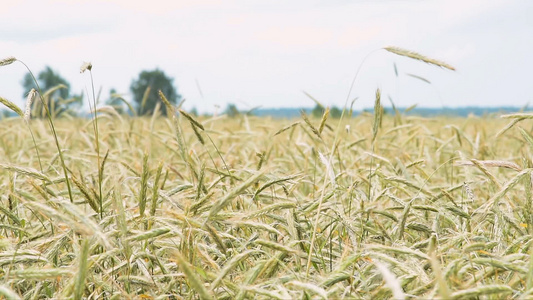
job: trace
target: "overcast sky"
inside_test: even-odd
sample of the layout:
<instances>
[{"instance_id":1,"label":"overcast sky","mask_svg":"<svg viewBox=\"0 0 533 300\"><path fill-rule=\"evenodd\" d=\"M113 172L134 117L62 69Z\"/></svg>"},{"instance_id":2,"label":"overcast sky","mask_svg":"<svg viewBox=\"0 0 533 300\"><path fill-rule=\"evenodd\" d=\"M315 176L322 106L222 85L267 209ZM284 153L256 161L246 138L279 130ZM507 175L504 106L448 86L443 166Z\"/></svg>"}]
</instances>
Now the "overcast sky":
<instances>
[{"instance_id":1,"label":"overcast sky","mask_svg":"<svg viewBox=\"0 0 533 300\"><path fill-rule=\"evenodd\" d=\"M102 88L102 99L107 98L110 88L114 88L128 99L130 82L143 70L159 68L173 78L178 91L185 99L187 108L197 107L201 111L213 111L216 105L223 108L229 103L235 103L239 108L266 107L310 107L315 104L301 92L305 91L325 104L343 106L347 98L351 80L366 56L350 99L357 97L355 109L371 107L376 88L381 88L383 96L390 96L397 106L453 107L472 105L496 106L505 105L521 106L532 101L533 71L533 0L375 0L371 1L321 0L218 1L214 0L175 1L99 0L32 0L5 1L0 6L0 58L13 56L27 63L36 74L48 64L70 82L74 92L80 92L90 85L88 74L79 74L79 68L84 61L92 62L95 85ZM24 92L20 83L25 73L23 66L19 63L0 68L0 95L22 105ZM454 72L396 56L379 49L391 45L409 49L452 64L458 70ZM429 80L430 84L406 74L413 74ZM397 67L398 77L394 73L394 63Z\"/></svg>"}]
</instances>

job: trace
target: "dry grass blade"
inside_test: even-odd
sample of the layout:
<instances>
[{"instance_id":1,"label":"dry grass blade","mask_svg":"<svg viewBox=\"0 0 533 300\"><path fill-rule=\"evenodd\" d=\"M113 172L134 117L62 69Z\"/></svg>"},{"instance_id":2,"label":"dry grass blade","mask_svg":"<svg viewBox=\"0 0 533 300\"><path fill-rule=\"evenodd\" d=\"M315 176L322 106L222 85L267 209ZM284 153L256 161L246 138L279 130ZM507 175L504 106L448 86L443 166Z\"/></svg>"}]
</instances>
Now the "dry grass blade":
<instances>
[{"instance_id":1,"label":"dry grass blade","mask_svg":"<svg viewBox=\"0 0 533 300\"><path fill-rule=\"evenodd\" d=\"M257 250L248 250L246 251L241 253L233 257L226 263L224 267L220 272L217 277L217 278L212 282L211 287L212 292L220 283L232 269L244 259L250 255L260 252Z\"/></svg>"},{"instance_id":2,"label":"dry grass blade","mask_svg":"<svg viewBox=\"0 0 533 300\"><path fill-rule=\"evenodd\" d=\"M258 287L254 286L247 286L242 288L244 289L242 290L267 297L267 299L272 299L285 300L291 298L286 296L285 296L273 291Z\"/></svg>"},{"instance_id":3,"label":"dry grass blade","mask_svg":"<svg viewBox=\"0 0 533 300\"><path fill-rule=\"evenodd\" d=\"M428 79L425 78L414 74L406 73L406 75L407 75L414 78L424 82L428 84L432 84L431 83Z\"/></svg>"},{"instance_id":4,"label":"dry grass blade","mask_svg":"<svg viewBox=\"0 0 533 300\"><path fill-rule=\"evenodd\" d=\"M59 84L53 87L52 87L45 92L42 97L44 99L49 99L52 94L61 89L67 89L69 88L65 85L63 84Z\"/></svg>"},{"instance_id":5,"label":"dry grass blade","mask_svg":"<svg viewBox=\"0 0 533 300\"><path fill-rule=\"evenodd\" d=\"M315 102L320 108L325 109L325 106L319 101L311 95L308 93L304 91L301 91L314 102Z\"/></svg>"},{"instance_id":6,"label":"dry grass blade","mask_svg":"<svg viewBox=\"0 0 533 300\"><path fill-rule=\"evenodd\" d=\"M520 172L511 179L505 183L501 190L491 197L491 198L487 201L493 205L491 206L497 206L497 201L513 188L524 176L529 175L532 173L533 169L526 169Z\"/></svg>"},{"instance_id":7,"label":"dry grass blade","mask_svg":"<svg viewBox=\"0 0 533 300\"><path fill-rule=\"evenodd\" d=\"M471 217L470 215L458 207L454 206L449 206L445 208L455 215L465 219L470 219Z\"/></svg>"},{"instance_id":8,"label":"dry grass blade","mask_svg":"<svg viewBox=\"0 0 533 300\"><path fill-rule=\"evenodd\" d=\"M331 185L334 186L335 186L336 182L336 178L334 170L332 164L331 164L329 159L324 156L321 152L318 152L320 161L323 163L326 168L326 173L328 176L330 180Z\"/></svg>"},{"instance_id":9,"label":"dry grass blade","mask_svg":"<svg viewBox=\"0 0 533 300\"><path fill-rule=\"evenodd\" d=\"M247 221L233 221L235 222L231 222L237 226L245 228L250 228L255 231L258 230L264 230L274 234L276 234L283 237L283 233L278 230L274 227L268 224L263 223L259 222Z\"/></svg>"},{"instance_id":10,"label":"dry grass blade","mask_svg":"<svg viewBox=\"0 0 533 300\"><path fill-rule=\"evenodd\" d=\"M506 285L502 285L494 284L492 285L487 285L475 287L476 288L467 289L455 292L451 295L451 299L473 299L483 295L501 294L506 293L504 294L512 293L513 289Z\"/></svg>"},{"instance_id":11,"label":"dry grass blade","mask_svg":"<svg viewBox=\"0 0 533 300\"><path fill-rule=\"evenodd\" d=\"M2 267L8 265L23 263L48 263L48 261L44 258L42 256L38 255L30 254L32 255L13 255L4 257L0 257L0 267Z\"/></svg>"},{"instance_id":12,"label":"dry grass blade","mask_svg":"<svg viewBox=\"0 0 533 300\"><path fill-rule=\"evenodd\" d=\"M493 258L478 257L478 258L471 259L473 263L478 264L489 266L505 270L509 270L517 272L523 274L527 274L528 272L527 268L523 267L522 267L515 262L511 262L502 260L501 259Z\"/></svg>"},{"instance_id":13,"label":"dry grass blade","mask_svg":"<svg viewBox=\"0 0 533 300\"><path fill-rule=\"evenodd\" d=\"M495 138L497 138L504 134L506 132L519 122L525 119L523 118L513 118L512 121L499 131L495 136Z\"/></svg>"},{"instance_id":14,"label":"dry grass blade","mask_svg":"<svg viewBox=\"0 0 533 300\"><path fill-rule=\"evenodd\" d=\"M158 228L152 230L135 235L128 238L127 241L131 242L136 241L141 241L158 237L167 233L170 232L170 228Z\"/></svg>"},{"instance_id":15,"label":"dry grass blade","mask_svg":"<svg viewBox=\"0 0 533 300\"><path fill-rule=\"evenodd\" d=\"M211 199L214 193L215 192L211 192L209 193L196 201L197 202L192 203L190 207L189 206L189 211L192 212L193 215L195 215L199 212L201 208L203 208L206 203Z\"/></svg>"},{"instance_id":16,"label":"dry grass blade","mask_svg":"<svg viewBox=\"0 0 533 300\"><path fill-rule=\"evenodd\" d=\"M519 127L518 128L519 130L524 139L525 140L527 141L531 150L533 150L533 136L525 130L523 128Z\"/></svg>"},{"instance_id":17,"label":"dry grass blade","mask_svg":"<svg viewBox=\"0 0 533 300\"><path fill-rule=\"evenodd\" d=\"M73 230L77 233L87 235L93 235L94 233L90 228L78 222L74 221L71 217L48 206L47 205L31 201L33 202L25 202L24 204L32 209L32 210L37 211L41 214L48 217L49 219L54 220L54 223L58 224L65 223Z\"/></svg>"},{"instance_id":18,"label":"dry grass blade","mask_svg":"<svg viewBox=\"0 0 533 300\"><path fill-rule=\"evenodd\" d=\"M16 166L3 164L0 164L0 168L25 175L41 180L51 183L52 181L51 179L42 173L34 169L30 168L24 168Z\"/></svg>"},{"instance_id":19,"label":"dry grass blade","mask_svg":"<svg viewBox=\"0 0 533 300\"><path fill-rule=\"evenodd\" d=\"M266 240L262 239L258 239L253 242L255 243L262 246L273 249L279 251L287 253L296 253L297 251L291 248L281 244Z\"/></svg>"},{"instance_id":20,"label":"dry grass blade","mask_svg":"<svg viewBox=\"0 0 533 300\"><path fill-rule=\"evenodd\" d=\"M251 177L240 185L229 192L221 199L214 203L209 213L208 219L213 218L221 210L234 198L241 193L247 188L256 182L263 174L262 172L258 172Z\"/></svg>"},{"instance_id":21,"label":"dry grass blade","mask_svg":"<svg viewBox=\"0 0 533 300\"><path fill-rule=\"evenodd\" d=\"M86 238L82 243L79 256L78 257L79 261L78 266L78 273L76 277L74 288L74 293L73 298L77 300L83 298L83 294L85 289L85 282L86 280L88 267L89 243Z\"/></svg>"},{"instance_id":22,"label":"dry grass blade","mask_svg":"<svg viewBox=\"0 0 533 300\"><path fill-rule=\"evenodd\" d=\"M83 212L74 204L70 202L64 201L60 201L59 203L66 213L76 219L76 226L82 229L88 230L89 236L95 236L99 241L101 245L108 249L113 248L112 244L107 237L103 232L100 226L96 223L88 215Z\"/></svg>"},{"instance_id":23,"label":"dry grass blade","mask_svg":"<svg viewBox=\"0 0 533 300\"><path fill-rule=\"evenodd\" d=\"M352 277L351 276L348 272L343 271L341 272L336 272L332 273L323 281L322 281L320 285L324 287L329 287L335 284L343 281L348 280Z\"/></svg>"},{"instance_id":24,"label":"dry grass blade","mask_svg":"<svg viewBox=\"0 0 533 300\"><path fill-rule=\"evenodd\" d=\"M530 247L529 251L530 257L526 278L526 290L529 291L533 288L533 259L530 258L533 257L533 247Z\"/></svg>"},{"instance_id":25,"label":"dry grass blade","mask_svg":"<svg viewBox=\"0 0 533 300\"><path fill-rule=\"evenodd\" d=\"M388 252L397 254L401 254L410 255L423 260L430 260L429 256L423 253L418 250L413 250L409 248L403 247L396 247L381 245L368 245L367 248L369 250Z\"/></svg>"},{"instance_id":26,"label":"dry grass blade","mask_svg":"<svg viewBox=\"0 0 533 300\"><path fill-rule=\"evenodd\" d=\"M480 170L490 179L493 184L497 185L498 188L501 188L501 186L499 182L495 176L491 173L489 171L482 162L479 161L474 159L471 159L471 162Z\"/></svg>"},{"instance_id":27,"label":"dry grass blade","mask_svg":"<svg viewBox=\"0 0 533 300\"><path fill-rule=\"evenodd\" d=\"M208 290L205 287L203 282L198 278L196 273L193 268L183 257L180 253L176 252L174 254L176 258L178 264L181 268L185 274L188 280L191 287L198 293L199 297L203 300L212 299L212 297Z\"/></svg>"},{"instance_id":28,"label":"dry grass blade","mask_svg":"<svg viewBox=\"0 0 533 300\"><path fill-rule=\"evenodd\" d=\"M246 286L254 283L257 278L261 272L265 269L266 265L267 264L263 261L264 262L260 262L253 267L253 268L248 270L245 275L244 285ZM246 295L246 291L245 289L241 289L235 298L237 300L243 300Z\"/></svg>"},{"instance_id":29,"label":"dry grass blade","mask_svg":"<svg viewBox=\"0 0 533 300\"><path fill-rule=\"evenodd\" d=\"M4 299L17 300L22 299L17 293L10 288L3 284L1 285L0 286L0 295L4 297L6 298Z\"/></svg>"},{"instance_id":30,"label":"dry grass blade","mask_svg":"<svg viewBox=\"0 0 533 300\"><path fill-rule=\"evenodd\" d=\"M136 116L137 114L136 110L135 110L131 104L131 103L124 99L121 95L117 94L112 94L110 97L113 99L117 99L126 105L130 111L133 116Z\"/></svg>"},{"instance_id":31,"label":"dry grass blade","mask_svg":"<svg viewBox=\"0 0 533 300\"><path fill-rule=\"evenodd\" d=\"M392 177L387 177L386 176L385 181L395 182L400 183L409 187L426 195L430 197L433 197L432 193L422 187L421 187L414 183L403 178L398 177L394 176L390 176Z\"/></svg>"},{"instance_id":32,"label":"dry grass blade","mask_svg":"<svg viewBox=\"0 0 533 300\"><path fill-rule=\"evenodd\" d=\"M389 46L389 47L382 48L385 49L385 50L398 55L411 58L413 59L422 61L426 63L445 68L450 70L455 71L455 68L448 64L444 62L427 57L415 52L397 47L395 47Z\"/></svg>"},{"instance_id":33,"label":"dry grass blade","mask_svg":"<svg viewBox=\"0 0 533 300\"><path fill-rule=\"evenodd\" d=\"M512 119L533 119L533 113L516 113L514 114L508 114L500 116L501 118Z\"/></svg>"},{"instance_id":34,"label":"dry grass blade","mask_svg":"<svg viewBox=\"0 0 533 300\"><path fill-rule=\"evenodd\" d=\"M472 159L471 161L456 161L455 164L459 166L475 166L477 164L481 165L484 167L498 167L512 169L519 172L523 169L515 163L507 161L495 160L476 160L475 164Z\"/></svg>"},{"instance_id":35,"label":"dry grass blade","mask_svg":"<svg viewBox=\"0 0 533 300\"><path fill-rule=\"evenodd\" d=\"M431 257L431 265L435 274L436 280L437 282L438 292L441 299L447 299L451 298L451 292L447 284L446 279L443 275L443 271L440 264L438 259L435 257L435 253L430 253ZM433 234L432 239L436 236L434 235Z\"/></svg>"},{"instance_id":36,"label":"dry grass blade","mask_svg":"<svg viewBox=\"0 0 533 300\"><path fill-rule=\"evenodd\" d=\"M153 288L154 286L154 282L150 278L143 276L139 276L127 275L125 276L121 276L117 278L118 283L119 282L128 282L126 283L137 285L146 288Z\"/></svg>"},{"instance_id":37,"label":"dry grass blade","mask_svg":"<svg viewBox=\"0 0 533 300\"><path fill-rule=\"evenodd\" d=\"M376 261L374 261L374 264L382 275L386 285L392 291L394 299L406 299L406 296L403 290L400 282L396 276L383 264Z\"/></svg>"},{"instance_id":38,"label":"dry grass blade","mask_svg":"<svg viewBox=\"0 0 533 300\"><path fill-rule=\"evenodd\" d=\"M21 226L22 226L22 223L20 219L16 214L12 212L7 208L1 205L0 206L0 212L2 212L4 214L16 224L16 225Z\"/></svg>"},{"instance_id":39,"label":"dry grass blade","mask_svg":"<svg viewBox=\"0 0 533 300\"><path fill-rule=\"evenodd\" d=\"M292 202L282 202L278 203L272 204L271 205L261 208L263 209L256 210L250 213L243 218L245 219L250 219L257 218L272 212L284 209L289 209L294 208L298 205L297 204Z\"/></svg>"},{"instance_id":40,"label":"dry grass blade","mask_svg":"<svg viewBox=\"0 0 533 300\"><path fill-rule=\"evenodd\" d=\"M301 175L292 175L285 177L276 179L269 181L263 185L259 188L257 190L254 194L253 199L254 199L264 190L273 185L287 181L294 179L299 177Z\"/></svg>"},{"instance_id":41,"label":"dry grass blade","mask_svg":"<svg viewBox=\"0 0 533 300\"><path fill-rule=\"evenodd\" d=\"M310 292L319 296L323 299L328 299L328 296L326 291L322 288L316 285L309 283L294 280L289 282L288 281L287 285L291 286Z\"/></svg>"}]
</instances>

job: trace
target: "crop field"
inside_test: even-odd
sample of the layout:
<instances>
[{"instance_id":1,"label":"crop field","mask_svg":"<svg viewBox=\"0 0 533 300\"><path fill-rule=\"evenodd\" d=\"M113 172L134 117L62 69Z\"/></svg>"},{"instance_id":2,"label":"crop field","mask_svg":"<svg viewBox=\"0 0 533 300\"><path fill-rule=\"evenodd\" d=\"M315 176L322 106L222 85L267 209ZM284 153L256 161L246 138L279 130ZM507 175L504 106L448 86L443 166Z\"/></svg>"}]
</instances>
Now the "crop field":
<instances>
[{"instance_id":1,"label":"crop field","mask_svg":"<svg viewBox=\"0 0 533 300\"><path fill-rule=\"evenodd\" d=\"M157 116L136 118L118 115L109 107L101 108L97 119L55 119L52 124L46 119L11 118L0 121L0 295L7 299L80 298L99 299L401 299L458 298L473 299L529 298L533 296L533 262L530 258L533 227L532 192L533 170L533 115L525 113L502 116L427 119L399 114L383 115L378 98L375 111L343 120L302 116L299 120L277 120L250 116L195 118L182 112L173 117Z\"/></svg>"}]
</instances>

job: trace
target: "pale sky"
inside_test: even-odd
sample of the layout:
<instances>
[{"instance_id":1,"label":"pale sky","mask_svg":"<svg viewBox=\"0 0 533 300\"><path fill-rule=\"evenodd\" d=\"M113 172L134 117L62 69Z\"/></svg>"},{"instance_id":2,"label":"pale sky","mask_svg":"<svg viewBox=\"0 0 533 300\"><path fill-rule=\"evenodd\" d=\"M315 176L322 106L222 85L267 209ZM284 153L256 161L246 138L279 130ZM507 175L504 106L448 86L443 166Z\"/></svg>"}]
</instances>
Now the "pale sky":
<instances>
[{"instance_id":1,"label":"pale sky","mask_svg":"<svg viewBox=\"0 0 533 300\"><path fill-rule=\"evenodd\" d=\"M130 0L40 0L36 1L14 0L0 4L0 59L11 55L25 62L36 74L48 64L71 83L73 91L78 93L90 86L89 76L78 72L83 61L92 61L96 88L102 88L103 101L113 87L130 101L129 86L142 70L151 70L157 67L173 78L178 91L186 100L186 108L197 107L200 112L213 111L216 104L223 108L229 103L235 103L240 109L283 107L311 107L315 104L301 91L305 91L326 105L344 106L352 78L366 55L371 54L364 63L350 98L360 97L355 104L356 110L372 106L376 88L382 88L383 103L389 105L387 96L392 97L396 105L404 107L416 104L423 107L494 106L511 105L521 107L532 100L533 0L367 0L363 1L329 0L256 1L246 0L144 1ZM0 95L19 104L23 103L21 81L26 69L19 63L0 68ZM453 65L458 70L454 72L375 50L390 45L409 49ZM431 84L406 75L413 74L426 78ZM395 77L394 62L400 75Z\"/></svg>"}]
</instances>

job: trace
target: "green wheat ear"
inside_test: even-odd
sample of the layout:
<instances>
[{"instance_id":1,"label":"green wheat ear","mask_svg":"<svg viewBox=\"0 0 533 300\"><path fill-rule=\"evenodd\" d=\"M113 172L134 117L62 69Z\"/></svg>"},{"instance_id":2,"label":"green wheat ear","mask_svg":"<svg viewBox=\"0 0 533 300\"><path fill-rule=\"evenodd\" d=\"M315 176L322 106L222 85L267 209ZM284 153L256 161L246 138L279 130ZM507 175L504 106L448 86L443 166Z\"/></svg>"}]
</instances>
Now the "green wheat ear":
<instances>
[{"instance_id":1,"label":"green wheat ear","mask_svg":"<svg viewBox=\"0 0 533 300\"><path fill-rule=\"evenodd\" d=\"M0 103L4 104L7 107L21 117L24 117L24 113L22 111L17 105L10 101L2 97L0 97Z\"/></svg>"}]
</instances>

